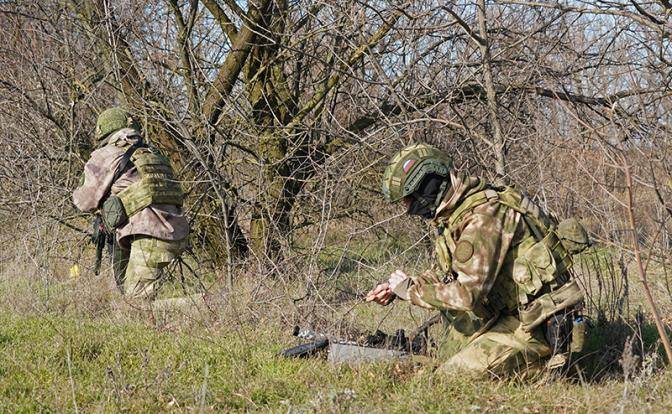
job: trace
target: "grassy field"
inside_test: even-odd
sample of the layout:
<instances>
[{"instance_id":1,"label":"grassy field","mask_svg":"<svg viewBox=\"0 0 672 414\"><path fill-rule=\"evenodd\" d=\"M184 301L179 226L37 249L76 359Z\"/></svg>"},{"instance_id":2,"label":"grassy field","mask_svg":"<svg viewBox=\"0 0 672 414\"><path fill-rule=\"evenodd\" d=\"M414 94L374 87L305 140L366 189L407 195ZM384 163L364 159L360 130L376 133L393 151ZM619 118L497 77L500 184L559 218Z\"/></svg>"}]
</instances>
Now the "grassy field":
<instances>
[{"instance_id":1,"label":"grassy field","mask_svg":"<svg viewBox=\"0 0 672 414\"><path fill-rule=\"evenodd\" d=\"M672 409L672 376L669 372L640 374L627 380L614 378L593 382L566 379L549 382L522 383L515 381L469 381L459 378L444 378L433 374L429 368L416 368L405 362L354 367L334 366L323 360L284 360L276 356L287 339L262 324L243 333L225 329L210 333L185 330L174 332L161 332L139 323L113 323L108 320L85 320L47 314L37 315L20 315L3 312L0 320L0 412L124 412L189 411L356 412L644 412L666 413Z\"/></svg>"},{"instance_id":2,"label":"grassy field","mask_svg":"<svg viewBox=\"0 0 672 414\"><path fill-rule=\"evenodd\" d=\"M277 356L282 349L297 343L288 332L295 323L318 324L342 332L350 326L369 331L379 327L388 332L400 327L412 328L428 315L401 302L387 308L360 304L354 299L343 298L347 291L361 289L368 281L351 280L321 300L299 305L289 299L298 295L302 287L270 280L262 283L247 276L238 279L236 295L214 294L211 313L195 318L177 317L167 325L157 325L149 313L126 307L104 276L72 280L66 276L46 283L40 278L0 277L0 412L246 412L321 413L360 412L470 412L553 413L672 412L672 372L661 369L661 359L656 349L657 335L645 315L629 319L594 321L590 343L578 366L581 373L551 381L546 378L525 382L514 380L473 380L435 375L431 361L411 361L336 367L323 359L287 360Z\"/></svg>"}]
</instances>

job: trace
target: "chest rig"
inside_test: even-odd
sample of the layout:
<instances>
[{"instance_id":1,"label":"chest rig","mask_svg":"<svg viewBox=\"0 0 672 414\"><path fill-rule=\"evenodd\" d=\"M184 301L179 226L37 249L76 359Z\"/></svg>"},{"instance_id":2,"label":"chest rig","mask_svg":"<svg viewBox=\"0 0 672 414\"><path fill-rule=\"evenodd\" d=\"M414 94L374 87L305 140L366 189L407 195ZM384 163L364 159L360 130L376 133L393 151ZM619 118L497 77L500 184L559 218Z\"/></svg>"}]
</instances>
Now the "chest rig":
<instances>
[{"instance_id":1,"label":"chest rig","mask_svg":"<svg viewBox=\"0 0 672 414\"><path fill-rule=\"evenodd\" d=\"M569 282L569 272L572 265L571 253L565 248L556 232L558 224L555 218L544 213L533 202L511 187L502 188L486 188L467 197L450 215L441 221L435 245L437 261L448 282L453 277L451 252L455 252L456 244L453 235L463 219L477 207L489 202L496 202L519 213L528 231L521 237L513 241L495 282L487 297L482 299L485 305L495 312L518 313L523 316L527 309L533 309L543 304L543 309L536 310L529 317L530 331L544 320L538 320L580 302L583 296L575 282Z\"/></svg>"}]
</instances>

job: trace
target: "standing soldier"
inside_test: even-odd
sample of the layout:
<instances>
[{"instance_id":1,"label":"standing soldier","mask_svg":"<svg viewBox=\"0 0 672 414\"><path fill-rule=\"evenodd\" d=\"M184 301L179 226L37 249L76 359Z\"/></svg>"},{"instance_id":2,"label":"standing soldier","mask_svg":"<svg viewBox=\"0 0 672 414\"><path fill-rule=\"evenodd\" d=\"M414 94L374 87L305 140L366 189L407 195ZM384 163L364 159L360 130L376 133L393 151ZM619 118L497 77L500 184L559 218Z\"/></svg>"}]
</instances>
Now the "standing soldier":
<instances>
[{"instance_id":1,"label":"standing soldier","mask_svg":"<svg viewBox=\"0 0 672 414\"><path fill-rule=\"evenodd\" d=\"M189 229L188 222L182 211L183 193L168 159L145 144L138 125L125 110L116 107L105 110L98 117L95 136L99 146L84 167L84 183L72 193L75 207L85 212L100 211L106 231L115 235L112 247L112 258L115 281L121 292L130 298L153 300L156 296L162 277L162 269L181 254L186 246Z\"/></svg>"},{"instance_id":2,"label":"standing soldier","mask_svg":"<svg viewBox=\"0 0 672 414\"><path fill-rule=\"evenodd\" d=\"M367 299L385 305L397 297L424 308L441 310L444 320L452 328L444 339L455 352L439 369L444 372L464 371L479 375L487 374L504 375L514 373L526 374L553 355L549 367L563 366L570 351L580 350L584 324L576 311L581 306L583 295L576 282L570 278L571 255L584 249L589 244L585 230L573 219L559 223L512 187L496 187L478 178L453 172L451 158L433 147L423 143L406 147L393 158L383 174L383 194L391 202L404 201L408 214L430 219L437 229L435 247L436 266L421 275L407 275L401 270L395 271L386 283L381 283L368 294Z\"/></svg>"}]
</instances>

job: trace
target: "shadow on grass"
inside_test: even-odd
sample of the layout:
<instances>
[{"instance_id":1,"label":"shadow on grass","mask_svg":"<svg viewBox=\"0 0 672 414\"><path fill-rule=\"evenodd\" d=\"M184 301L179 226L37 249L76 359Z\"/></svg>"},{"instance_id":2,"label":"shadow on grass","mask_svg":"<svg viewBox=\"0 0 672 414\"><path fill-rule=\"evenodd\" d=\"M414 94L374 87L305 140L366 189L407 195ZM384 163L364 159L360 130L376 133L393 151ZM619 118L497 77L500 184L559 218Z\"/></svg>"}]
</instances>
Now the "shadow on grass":
<instances>
[{"instance_id":1,"label":"shadow on grass","mask_svg":"<svg viewBox=\"0 0 672 414\"><path fill-rule=\"evenodd\" d=\"M660 364L663 360L663 356L658 333L655 324L645 319L642 314L638 314L633 320L618 319L614 320L598 319L593 321L586 336L586 343L582 352L573 356L573 362L570 376L580 378L585 381L594 383L607 380L620 379L634 375L643 368L650 369Z\"/></svg>"}]
</instances>

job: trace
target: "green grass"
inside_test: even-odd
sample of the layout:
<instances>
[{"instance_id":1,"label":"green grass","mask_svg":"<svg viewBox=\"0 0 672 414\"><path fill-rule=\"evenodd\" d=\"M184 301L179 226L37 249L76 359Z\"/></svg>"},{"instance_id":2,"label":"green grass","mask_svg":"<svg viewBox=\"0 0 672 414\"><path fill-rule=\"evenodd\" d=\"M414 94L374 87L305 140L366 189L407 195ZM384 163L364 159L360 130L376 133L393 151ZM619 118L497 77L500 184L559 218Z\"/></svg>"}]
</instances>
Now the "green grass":
<instances>
[{"instance_id":1,"label":"green grass","mask_svg":"<svg viewBox=\"0 0 672 414\"><path fill-rule=\"evenodd\" d=\"M293 343L278 327L265 323L204 329L196 327L163 333L140 321L114 322L108 319L91 319L46 313L20 315L3 311L0 315L0 412L75 412L120 412L193 411L203 407L206 411L339 412L609 412L622 408L627 412L668 412L672 406L672 374L659 373L629 382L623 399L625 383L613 379L584 385L579 381L562 380L549 383L522 383L514 381L470 381L460 378L445 378L434 375L429 367L413 367L406 363L371 364L358 367L334 366L323 360L285 360L276 356L283 346Z\"/></svg>"},{"instance_id":2,"label":"green grass","mask_svg":"<svg viewBox=\"0 0 672 414\"><path fill-rule=\"evenodd\" d=\"M303 275L293 280L266 278L237 273L235 296L214 290L213 314L199 320L179 319L169 329L156 327L148 316L124 308L108 276L83 275L77 280L69 279L67 265L42 279L29 272L16 276L0 275L0 413L33 412L223 412L337 413L478 412L532 413L561 412L611 413L672 412L672 371L659 370L661 357L655 360L658 337L647 314L636 327L630 312L623 319L597 320L580 365L583 374L553 381L478 380L435 375L432 365L401 362L355 366L333 366L323 359L287 360L277 356L282 349L298 343L287 332L293 323L322 327L333 333L342 329L374 330L379 327L389 333L400 327L411 329L430 316L428 312L401 302L385 307L357 303L355 298L396 267L422 268L427 258L414 250L415 257L394 257L392 245L353 243L346 248L323 249L316 259L321 277L318 295L301 299L306 291ZM644 367L629 373L626 381L618 363L633 327L642 334L633 351ZM633 301L642 296L633 282L630 291ZM174 286L163 294L182 293ZM660 303L669 310L669 301Z\"/></svg>"}]
</instances>

